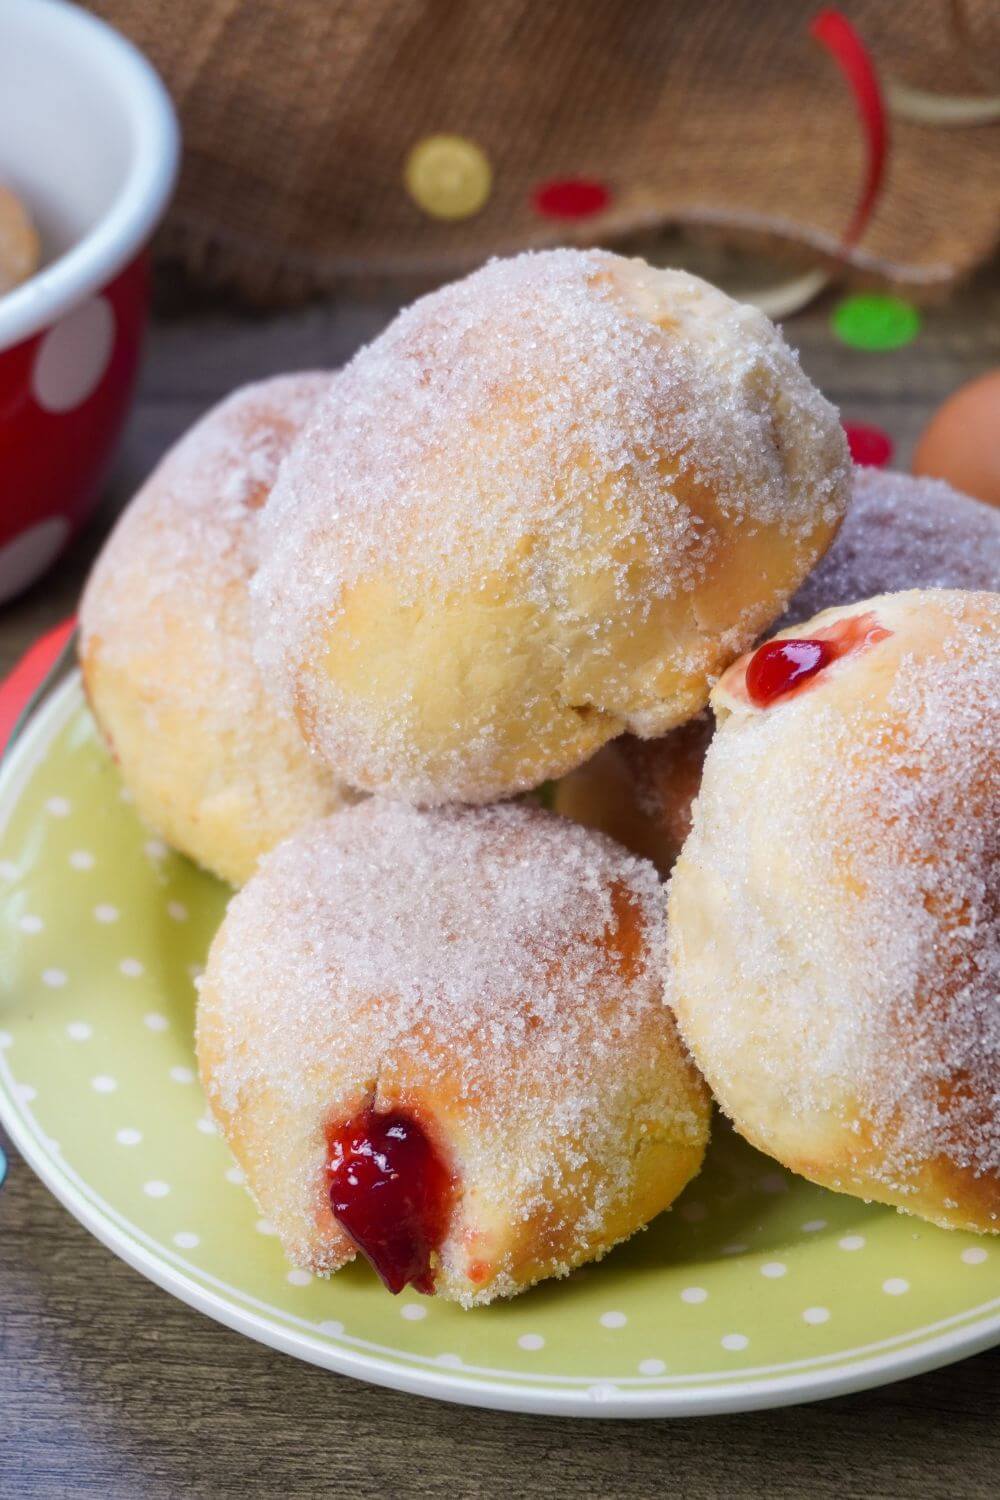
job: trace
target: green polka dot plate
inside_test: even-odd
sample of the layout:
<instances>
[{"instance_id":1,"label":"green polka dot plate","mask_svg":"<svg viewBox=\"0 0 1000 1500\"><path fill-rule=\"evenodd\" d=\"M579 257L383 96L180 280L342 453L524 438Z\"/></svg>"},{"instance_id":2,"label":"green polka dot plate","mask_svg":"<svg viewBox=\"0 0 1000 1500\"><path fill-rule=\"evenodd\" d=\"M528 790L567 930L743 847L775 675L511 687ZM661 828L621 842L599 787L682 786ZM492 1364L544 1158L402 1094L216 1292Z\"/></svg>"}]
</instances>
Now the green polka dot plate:
<instances>
[{"instance_id":1,"label":"green polka dot plate","mask_svg":"<svg viewBox=\"0 0 1000 1500\"><path fill-rule=\"evenodd\" d=\"M948 1362L1000 1340L1000 1242L937 1230L914 1219L826 1192L786 1173L718 1125L705 1169L668 1214L598 1264L504 1304L472 1312L407 1293L393 1300L361 1263L324 1282L288 1268L268 1224L260 1220L205 1109L196 1076L192 1041L193 981L224 908L226 889L173 853L141 826L100 743L74 676L49 699L11 753L0 780L0 1114L17 1148L55 1194L106 1245L161 1286L225 1324L320 1366L414 1392L483 1406L580 1415L650 1417L766 1407L862 1388Z\"/></svg>"}]
</instances>

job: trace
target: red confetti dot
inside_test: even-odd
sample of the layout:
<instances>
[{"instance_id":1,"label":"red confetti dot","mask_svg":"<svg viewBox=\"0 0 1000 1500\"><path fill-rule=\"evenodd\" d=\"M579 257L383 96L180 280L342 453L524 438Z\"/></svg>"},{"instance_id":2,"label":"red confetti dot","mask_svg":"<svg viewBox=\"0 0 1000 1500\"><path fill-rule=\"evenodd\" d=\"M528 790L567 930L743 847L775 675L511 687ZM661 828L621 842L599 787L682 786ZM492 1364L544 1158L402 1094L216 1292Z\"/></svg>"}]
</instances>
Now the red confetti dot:
<instances>
[{"instance_id":1,"label":"red confetti dot","mask_svg":"<svg viewBox=\"0 0 1000 1500\"><path fill-rule=\"evenodd\" d=\"M851 457L856 464L875 467L883 467L893 458L894 446L888 434L878 427L864 424L845 424L844 428Z\"/></svg>"},{"instance_id":2,"label":"red confetti dot","mask_svg":"<svg viewBox=\"0 0 1000 1500\"><path fill-rule=\"evenodd\" d=\"M541 185L533 192L532 203L534 210L542 216L559 219L578 219L590 217L601 212L611 204L612 194L606 185L597 180L579 178L551 181Z\"/></svg>"}]
</instances>

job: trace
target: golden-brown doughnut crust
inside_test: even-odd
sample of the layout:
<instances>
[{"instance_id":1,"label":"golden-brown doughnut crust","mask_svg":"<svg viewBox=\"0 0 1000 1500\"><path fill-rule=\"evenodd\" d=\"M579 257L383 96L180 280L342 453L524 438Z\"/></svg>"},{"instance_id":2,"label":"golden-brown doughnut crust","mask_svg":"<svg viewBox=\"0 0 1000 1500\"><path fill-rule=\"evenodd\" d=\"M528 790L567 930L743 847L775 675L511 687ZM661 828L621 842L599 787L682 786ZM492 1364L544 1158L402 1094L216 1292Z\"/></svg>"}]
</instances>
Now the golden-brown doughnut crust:
<instances>
[{"instance_id":1,"label":"golden-brown doughnut crust","mask_svg":"<svg viewBox=\"0 0 1000 1500\"><path fill-rule=\"evenodd\" d=\"M745 657L728 669L712 694L720 725L709 750L691 834L670 880L672 999L682 1032L723 1108L746 1138L793 1169L828 1187L894 1205L946 1226L996 1232L1000 1227L1000 999L1000 896L997 861L1000 830L1000 595L942 590L904 592L826 611L780 638L858 637L861 646L762 708L747 697Z\"/></svg>"},{"instance_id":2,"label":"golden-brown doughnut crust","mask_svg":"<svg viewBox=\"0 0 1000 1500\"><path fill-rule=\"evenodd\" d=\"M455 1176L458 1194L436 1268L436 1292L467 1304L486 1302L600 1256L667 1206L700 1167L708 1132L708 1095L677 1038L659 974L666 926L655 870L604 838L536 808L514 805L425 811L373 799L311 826L274 850L232 904L211 951L198 1002L198 1054L207 1098L260 1206L294 1262L318 1273L332 1272L355 1254L329 1207L327 1135L366 1109L413 1114Z\"/></svg>"},{"instance_id":3,"label":"golden-brown doughnut crust","mask_svg":"<svg viewBox=\"0 0 1000 1500\"><path fill-rule=\"evenodd\" d=\"M778 333L762 315L691 276L603 252L563 250L498 261L410 307L341 374L337 389L286 463L262 519L267 543L255 584L257 655L321 756L350 784L424 804L489 801L564 774L623 731L656 736L704 707L710 680L774 618L834 533L848 498L849 466L837 415L808 381Z\"/></svg>"},{"instance_id":4,"label":"golden-brown doughnut crust","mask_svg":"<svg viewBox=\"0 0 1000 1500\"><path fill-rule=\"evenodd\" d=\"M349 796L310 755L294 722L272 703L253 661L247 589L255 560L256 518L286 450L334 378L318 373L279 377L239 390L205 416L166 456L118 522L94 567L81 605L81 663L90 704L142 817L176 847L226 880L239 884L251 874L259 855L309 818L331 811Z\"/></svg>"},{"instance_id":5,"label":"golden-brown doughnut crust","mask_svg":"<svg viewBox=\"0 0 1000 1500\"><path fill-rule=\"evenodd\" d=\"M954 588L1000 591L1000 512L960 494L942 482L860 466L854 470L853 500L834 542L795 595L777 629L807 618L823 609L879 594L915 588ZM587 825L598 827L636 852L652 859L664 875L668 873L688 833L713 725L712 714L708 712L658 739L643 742L626 735L553 787L552 804L556 810Z\"/></svg>"}]
</instances>

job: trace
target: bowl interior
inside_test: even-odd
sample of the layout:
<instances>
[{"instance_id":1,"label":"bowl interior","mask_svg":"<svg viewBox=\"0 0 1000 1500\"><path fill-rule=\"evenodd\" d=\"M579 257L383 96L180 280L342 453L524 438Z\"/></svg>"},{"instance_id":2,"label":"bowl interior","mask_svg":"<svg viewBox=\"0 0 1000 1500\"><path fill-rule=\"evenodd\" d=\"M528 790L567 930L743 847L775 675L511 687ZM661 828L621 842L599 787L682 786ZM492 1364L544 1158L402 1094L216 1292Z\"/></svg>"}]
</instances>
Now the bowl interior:
<instances>
[{"instance_id":1,"label":"bowl interior","mask_svg":"<svg viewBox=\"0 0 1000 1500\"><path fill-rule=\"evenodd\" d=\"M66 251L96 225L107 212L127 179L136 144L129 102L119 86L114 52L94 42L90 28L73 25L74 13L34 1L29 5L6 3L0 10L0 180L20 195L37 223L46 263Z\"/></svg>"}]
</instances>

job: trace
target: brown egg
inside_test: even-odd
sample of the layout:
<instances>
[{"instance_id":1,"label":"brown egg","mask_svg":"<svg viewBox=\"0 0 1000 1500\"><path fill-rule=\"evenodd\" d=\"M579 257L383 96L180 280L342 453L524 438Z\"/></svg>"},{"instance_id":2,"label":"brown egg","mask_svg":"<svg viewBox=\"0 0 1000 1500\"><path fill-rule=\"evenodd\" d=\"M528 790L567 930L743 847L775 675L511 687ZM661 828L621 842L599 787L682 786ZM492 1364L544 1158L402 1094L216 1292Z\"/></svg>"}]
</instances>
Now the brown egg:
<instances>
[{"instance_id":1,"label":"brown egg","mask_svg":"<svg viewBox=\"0 0 1000 1500\"><path fill-rule=\"evenodd\" d=\"M914 474L944 479L956 489L987 503L1000 507L1000 369L996 369L962 386L934 414L918 441L911 466Z\"/></svg>"},{"instance_id":2,"label":"brown egg","mask_svg":"<svg viewBox=\"0 0 1000 1500\"><path fill-rule=\"evenodd\" d=\"M0 296L26 279L36 270L39 260L39 245L38 236L23 204L10 190L0 184Z\"/></svg>"}]
</instances>

